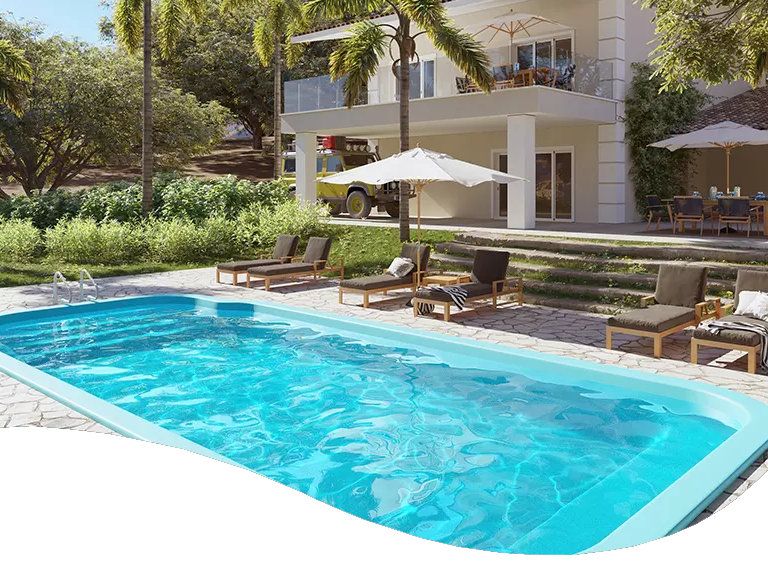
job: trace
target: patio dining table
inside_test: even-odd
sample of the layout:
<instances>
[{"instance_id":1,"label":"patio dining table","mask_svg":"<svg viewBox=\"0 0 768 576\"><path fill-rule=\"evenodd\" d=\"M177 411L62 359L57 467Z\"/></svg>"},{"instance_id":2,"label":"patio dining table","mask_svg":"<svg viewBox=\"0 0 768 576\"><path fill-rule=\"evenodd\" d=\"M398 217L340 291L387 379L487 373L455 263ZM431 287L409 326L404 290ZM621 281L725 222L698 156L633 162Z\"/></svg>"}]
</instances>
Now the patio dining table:
<instances>
[{"instance_id":1,"label":"patio dining table","mask_svg":"<svg viewBox=\"0 0 768 576\"><path fill-rule=\"evenodd\" d=\"M750 208L761 208L763 215L763 233L766 238L768 238L768 218L764 217L768 208L768 199L760 200L750 199ZM716 207L718 203L717 199L712 199L704 198L703 202L705 207L709 208ZM671 215L671 207L674 200L672 199L666 199L663 201L667 204Z\"/></svg>"}]
</instances>

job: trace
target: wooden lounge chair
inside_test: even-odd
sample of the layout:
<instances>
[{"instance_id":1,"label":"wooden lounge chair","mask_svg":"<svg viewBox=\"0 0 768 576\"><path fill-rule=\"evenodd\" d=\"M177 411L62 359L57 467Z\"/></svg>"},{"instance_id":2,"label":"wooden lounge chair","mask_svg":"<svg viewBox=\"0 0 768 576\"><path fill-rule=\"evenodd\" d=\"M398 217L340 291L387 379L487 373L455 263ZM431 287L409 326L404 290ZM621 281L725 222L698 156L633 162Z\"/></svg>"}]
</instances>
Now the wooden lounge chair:
<instances>
[{"instance_id":1,"label":"wooden lounge chair","mask_svg":"<svg viewBox=\"0 0 768 576\"><path fill-rule=\"evenodd\" d=\"M247 274L249 268L287 263L291 262L296 253L299 242L299 237L294 235L280 235L277 239L271 257L265 257L257 260L230 262L218 264L216 268L216 282L221 284L221 274L223 273L231 275L233 287L237 285L241 274Z\"/></svg>"},{"instance_id":2,"label":"wooden lounge chair","mask_svg":"<svg viewBox=\"0 0 768 576\"><path fill-rule=\"evenodd\" d=\"M415 293L419 286L421 277L427 270L430 254L430 246L421 244L404 244L401 250L400 257L409 259L414 262L416 268L409 274L402 278L386 273L379 275L343 280L339 287L339 303L343 305L343 294L348 293L363 294L363 307L368 309L370 295L380 293L386 295L390 291L406 289L411 289Z\"/></svg>"},{"instance_id":3,"label":"wooden lounge chair","mask_svg":"<svg viewBox=\"0 0 768 576\"><path fill-rule=\"evenodd\" d=\"M716 334L710 332L703 328L698 328L694 333L691 343L691 363L698 364L698 347L709 347L722 349L730 351L734 350L746 352L748 356L748 373L756 373L758 364L758 356L761 351L761 340L758 334L739 330L723 330ZM740 322L764 327L768 327L768 322L752 317L737 315L732 313L738 306L739 294L744 291L768 292L768 272L749 270L739 270L736 284L734 305L726 307L724 311L727 315L720 319L725 322Z\"/></svg>"},{"instance_id":4,"label":"wooden lounge chair","mask_svg":"<svg viewBox=\"0 0 768 576\"><path fill-rule=\"evenodd\" d=\"M251 288L251 283L255 280L263 281L265 290L269 292L272 281L304 278L311 276L313 280L317 280L319 275L324 272L338 272L342 280L344 275L344 268L343 261L339 266L333 267L328 266L328 260L333 239L312 237L309 241L303 259L299 262L262 266L250 268L247 272L247 286Z\"/></svg>"},{"instance_id":5,"label":"wooden lounge chair","mask_svg":"<svg viewBox=\"0 0 768 576\"><path fill-rule=\"evenodd\" d=\"M513 295L516 302L523 305L523 281L521 277L508 278L507 273L509 262L509 253L504 251L490 250L476 250L471 276L472 282L456 285L467 292L466 303L471 303L490 300L493 307L497 307L499 298L506 295ZM414 316L420 315L420 304L432 305L443 308L443 319L449 322L451 318L451 306L455 305L449 294L421 288L412 300Z\"/></svg>"},{"instance_id":6,"label":"wooden lounge chair","mask_svg":"<svg viewBox=\"0 0 768 576\"><path fill-rule=\"evenodd\" d=\"M614 333L620 333L652 338L654 343L654 357L661 358L663 350L662 338L697 325L706 318L719 317L721 305L719 299L705 301L707 278L707 269L702 267L662 264L659 269L655 295L641 299L641 309L633 310L608 319L606 330L606 348L611 349Z\"/></svg>"}]
</instances>

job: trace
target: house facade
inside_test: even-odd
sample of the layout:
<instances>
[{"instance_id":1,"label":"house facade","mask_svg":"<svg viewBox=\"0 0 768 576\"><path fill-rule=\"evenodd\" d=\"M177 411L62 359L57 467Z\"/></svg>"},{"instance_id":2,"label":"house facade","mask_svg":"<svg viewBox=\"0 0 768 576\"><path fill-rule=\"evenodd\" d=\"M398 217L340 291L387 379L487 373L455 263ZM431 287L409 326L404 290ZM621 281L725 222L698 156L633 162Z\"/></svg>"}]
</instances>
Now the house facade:
<instances>
[{"instance_id":1,"label":"house facade","mask_svg":"<svg viewBox=\"0 0 768 576\"><path fill-rule=\"evenodd\" d=\"M412 66L411 93L411 145L442 151L460 159L525 177L527 181L511 185L484 185L469 189L447 184L432 185L422 197L422 213L425 217L505 220L509 228L531 229L540 221L595 223L624 223L638 220L630 178L628 150L624 140L623 104L633 62L647 60L654 31L650 13L643 11L631 0L451 0L444 4L456 23L486 45L498 84L491 93L476 92L460 71L422 35L417 39L418 62ZM391 61L383 61L363 103L350 109L343 107L342 84L323 77L285 83L284 131L296 135L297 163L297 195L311 202L316 196L316 137L334 135L368 139L384 158L399 151L398 88ZM294 38L297 43L343 38L347 26L336 26ZM377 19L386 24L388 16Z\"/></svg>"}]
</instances>

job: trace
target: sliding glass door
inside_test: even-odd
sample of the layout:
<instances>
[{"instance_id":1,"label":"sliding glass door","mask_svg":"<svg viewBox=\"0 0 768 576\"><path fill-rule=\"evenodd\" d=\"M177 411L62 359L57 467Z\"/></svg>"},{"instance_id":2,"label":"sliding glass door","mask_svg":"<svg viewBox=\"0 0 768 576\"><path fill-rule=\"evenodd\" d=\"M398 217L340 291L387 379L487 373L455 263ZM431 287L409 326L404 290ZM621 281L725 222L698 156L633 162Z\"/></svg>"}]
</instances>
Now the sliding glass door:
<instances>
[{"instance_id":1,"label":"sliding glass door","mask_svg":"<svg viewBox=\"0 0 768 576\"><path fill-rule=\"evenodd\" d=\"M542 149L536 152L536 218L542 220L573 221L573 152L569 149L554 149L546 150Z\"/></svg>"}]
</instances>

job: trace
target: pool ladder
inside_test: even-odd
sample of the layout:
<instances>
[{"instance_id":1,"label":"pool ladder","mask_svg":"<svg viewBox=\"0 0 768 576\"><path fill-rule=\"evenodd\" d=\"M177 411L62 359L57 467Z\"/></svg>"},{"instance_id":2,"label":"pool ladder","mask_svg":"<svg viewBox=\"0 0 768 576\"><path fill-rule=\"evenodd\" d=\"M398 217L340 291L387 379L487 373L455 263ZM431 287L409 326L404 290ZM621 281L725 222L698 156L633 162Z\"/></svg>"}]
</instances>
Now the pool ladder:
<instances>
[{"instance_id":1,"label":"pool ladder","mask_svg":"<svg viewBox=\"0 0 768 576\"><path fill-rule=\"evenodd\" d=\"M79 287L79 297L80 301L97 301L100 295L100 288L87 269L80 270ZM53 305L61 304L63 299L59 296L60 286L67 291L66 301L71 304L74 298L73 292L70 284L62 272L56 271L53 276ZM87 284L93 287L94 294L90 295L86 295L85 290Z\"/></svg>"}]
</instances>

